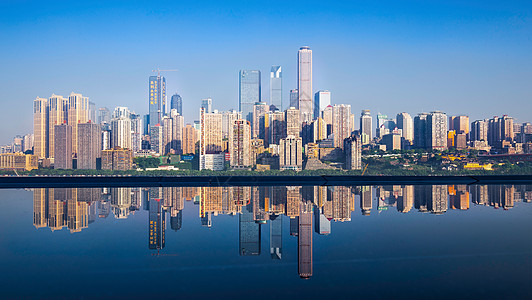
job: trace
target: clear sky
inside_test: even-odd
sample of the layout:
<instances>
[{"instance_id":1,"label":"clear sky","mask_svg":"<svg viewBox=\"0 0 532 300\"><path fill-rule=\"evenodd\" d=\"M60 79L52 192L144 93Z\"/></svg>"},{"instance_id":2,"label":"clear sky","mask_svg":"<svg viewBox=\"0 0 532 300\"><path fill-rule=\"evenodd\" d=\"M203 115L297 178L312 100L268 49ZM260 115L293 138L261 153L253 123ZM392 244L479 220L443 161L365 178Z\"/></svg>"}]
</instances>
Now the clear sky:
<instances>
[{"instance_id":1,"label":"clear sky","mask_svg":"<svg viewBox=\"0 0 532 300\"><path fill-rule=\"evenodd\" d=\"M411 114L438 109L450 114L467 114L473 119L505 114L515 117L519 122L532 121L532 3L528 1L397 1L96 1L3 1L0 6L0 100L3 109L0 130L0 144L8 143L14 135L32 132L32 101L37 97L48 97L53 93L66 96L73 91L86 95L100 107L128 106L137 113L146 114L148 110L148 78L156 67L175 69L180 71L166 74L169 98L175 91L182 95L185 120L190 123L197 118L200 99L211 96L215 110L238 108L238 70L243 69L258 69L262 71L263 100L269 101L269 72L271 65L281 65L283 69L283 103L289 103L289 90L297 87L297 49L306 44L313 50L314 90L329 89L332 93L332 103L350 103L357 119L361 109L370 109L373 116L378 112L394 116L403 110Z\"/></svg>"}]
</instances>

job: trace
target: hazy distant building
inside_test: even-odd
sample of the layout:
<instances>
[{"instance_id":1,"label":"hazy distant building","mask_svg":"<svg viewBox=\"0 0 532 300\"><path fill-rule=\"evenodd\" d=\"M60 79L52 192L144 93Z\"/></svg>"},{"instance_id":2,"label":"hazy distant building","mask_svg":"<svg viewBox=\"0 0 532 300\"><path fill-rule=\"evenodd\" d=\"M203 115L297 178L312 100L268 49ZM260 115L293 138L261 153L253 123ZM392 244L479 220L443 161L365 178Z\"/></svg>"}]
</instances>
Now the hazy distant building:
<instances>
[{"instance_id":1,"label":"hazy distant building","mask_svg":"<svg viewBox=\"0 0 532 300\"><path fill-rule=\"evenodd\" d=\"M294 90L290 90L290 102L289 107L293 107L297 109L299 109L299 93L297 89L292 89Z\"/></svg>"},{"instance_id":2,"label":"hazy distant building","mask_svg":"<svg viewBox=\"0 0 532 300\"><path fill-rule=\"evenodd\" d=\"M108 123L108 125L111 121L111 114L108 108L106 107L101 107L103 108L99 108L97 114L97 123L101 124L106 123Z\"/></svg>"},{"instance_id":3,"label":"hazy distant building","mask_svg":"<svg viewBox=\"0 0 532 300\"><path fill-rule=\"evenodd\" d=\"M150 76L149 79L149 125L154 126L160 123L166 111L166 79L162 76Z\"/></svg>"},{"instance_id":4,"label":"hazy distant building","mask_svg":"<svg viewBox=\"0 0 532 300\"><path fill-rule=\"evenodd\" d=\"M331 105L331 92L327 90L322 90L317 92L316 92L314 96L314 114L313 118L316 119L322 116L320 112L324 110L327 106Z\"/></svg>"},{"instance_id":5,"label":"hazy distant building","mask_svg":"<svg viewBox=\"0 0 532 300\"><path fill-rule=\"evenodd\" d=\"M77 165L77 169L97 169L98 164L97 163L101 156L101 125L94 123L83 123L78 125L78 144Z\"/></svg>"},{"instance_id":6,"label":"hazy distant building","mask_svg":"<svg viewBox=\"0 0 532 300\"><path fill-rule=\"evenodd\" d=\"M171 97L171 109L176 109L177 113L181 115L183 115L182 108L182 97L176 93Z\"/></svg>"},{"instance_id":7,"label":"hazy distant building","mask_svg":"<svg viewBox=\"0 0 532 300\"><path fill-rule=\"evenodd\" d=\"M239 109L242 113L242 119L252 122L253 107L256 102L261 102L261 72L258 70L241 70L239 73Z\"/></svg>"},{"instance_id":8,"label":"hazy distant building","mask_svg":"<svg viewBox=\"0 0 532 300\"><path fill-rule=\"evenodd\" d=\"M264 117L269 108L267 104L264 102L258 102L254 104L253 108L251 124L252 132L252 137L255 138L259 138L264 139L265 134L265 130Z\"/></svg>"},{"instance_id":9,"label":"hazy distant building","mask_svg":"<svg viewBox=\"0 0 532 300\"><path fill-rule=\"evenodd\" d=\"M238 111L234 110L230 110L222 113L222 128L223 138L228 138L233 126L235 120L242 119L242 113Z\"/></svg>"},{"instance_id":10,"label":"hazy distant building","mask_svg":"<svg viewBox=\"0 0 532 300\"><path fill-rule=\"evenodd\" d=\"M204 108L206 113L213 113L212 100L211 98L206 98L201 100L201 108Z\"/></svg>"},{"instance_id":11,"label":"hazy distant building","mask_svg":"<svg viewBox=\"0 0 532 300\"><path fill-rule=\"evenodd\" d=\"M362 110L361 116L360 119L360 132L363 144L368 144L373 137L372 132L372 118L369 110Z\"/></svg>"},{"instance_id":12,"label":"hazy distant building","mask_svg":"<svg viewBox=\"0 0 532 300\"><path fill-rule=\"evenodd\" d=\"M281 66L272 66L270 73L270 104L274 106L281 111L283 110L282 95L282 70Z\"/></svg>"},{"instance_id":13,"label":"hazy distant building","mask_svg":"<svg viewBox=\"0 0 532 300\"><path fill-rule=\"evenodd\" d=\"M398 129L401 129L402 133L402 137L406 140L410 142L414 142L414 123L412 118L409 113L404 112L402 113L397 114L396 121L396 125Z\"/></svg>"},{"instance_id":14,"label":"hazy distant building","mask_svg":"<svg viewBox=\"0 0 532 300\"><path fill-rule=\"evenodd\" d=\"M312 93L313 92L312 85L312 51L309 47L305 46L300 48L298 52L298 81L299 103L299 108L301 117L301 121L309 123L312 122L314 110L313 112Z\"/></svg>"},{"instance_id":15,"label":"hazy distant building","mask_svg":"<svg viewBox=\"0 0 532 300\"><path fill-rule=\"evenodd\" d=\"M72 163L73 153L72 149L73 147L73 132L72 126L65 124L55 125L54 132L55 130L54 151L55 152L54 167L56 169L72 169L73 167Z\"/></svg>"}]
</instances>

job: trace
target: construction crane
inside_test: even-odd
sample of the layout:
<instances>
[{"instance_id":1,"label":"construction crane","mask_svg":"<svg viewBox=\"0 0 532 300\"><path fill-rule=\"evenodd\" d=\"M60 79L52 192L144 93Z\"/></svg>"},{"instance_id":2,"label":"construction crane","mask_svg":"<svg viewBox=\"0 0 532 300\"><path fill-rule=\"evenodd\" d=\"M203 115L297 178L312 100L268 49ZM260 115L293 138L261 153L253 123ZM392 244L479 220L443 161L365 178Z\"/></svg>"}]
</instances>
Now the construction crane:
<instances>
[{"instance_id":1,"label":"construction crane","mask_svg":"<svg viewBox=\"0 0 532 300\"><path fill-rule=\"evenodd\" d=\"M370 163L367 163L361 175L362 176L363 176L369 164Z\"/></svg>"},{"instance_id":2,"label":"construction crane","mask_svg":"<svg viewBox=\"0 0 532 300\"><path fill-rule=\"evenodd\" d=\"M160 76L160 73L163 72L175 72L179 70L175 69L167 69L163 70L158 68L154 70L151 71L153 72L157 72L157 76Z\"/></svg>"}]
</instances>

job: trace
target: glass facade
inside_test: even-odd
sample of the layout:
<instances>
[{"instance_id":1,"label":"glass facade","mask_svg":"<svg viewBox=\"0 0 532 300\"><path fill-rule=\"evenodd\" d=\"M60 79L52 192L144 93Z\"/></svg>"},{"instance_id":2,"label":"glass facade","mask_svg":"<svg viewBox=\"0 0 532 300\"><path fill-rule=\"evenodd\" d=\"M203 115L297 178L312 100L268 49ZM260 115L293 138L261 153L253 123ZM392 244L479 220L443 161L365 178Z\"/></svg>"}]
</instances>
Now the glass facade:
<instances>
[{"instance_id":1,"label":"glass facade","mask_svg":"<svg viewBox=\"0 0 532 300\"><path fill-rule=\"evenodd\" d=\"M239 109L242 113L242 117L248 121L252 121L253 106L257 102L261 102L261 75L260 71L256 70L241 70L239 74Z\"/></svg>"}]
</instances>

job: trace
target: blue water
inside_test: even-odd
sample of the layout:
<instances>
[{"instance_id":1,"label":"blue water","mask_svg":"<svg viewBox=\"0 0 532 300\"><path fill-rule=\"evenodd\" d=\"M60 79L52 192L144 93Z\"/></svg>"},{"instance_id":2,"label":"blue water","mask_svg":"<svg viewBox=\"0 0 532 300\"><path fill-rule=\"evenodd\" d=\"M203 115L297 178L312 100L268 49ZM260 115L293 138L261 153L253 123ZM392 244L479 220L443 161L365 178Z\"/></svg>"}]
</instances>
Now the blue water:
<instances>
[{"instance_id":1,"label":"blue water","mask_svg":"<svg viewBox=\"0 0 532 300\"><path fill-rule=\"evenodd\" d=\"M82 298L209 297L213 299L249 297L255 299L315 297L382 298L437 298L530 299L532 295L532 234L532 186L439 186L311 187L133 188L0 190L0 298Z\"/></svg>"}]
</instances>

